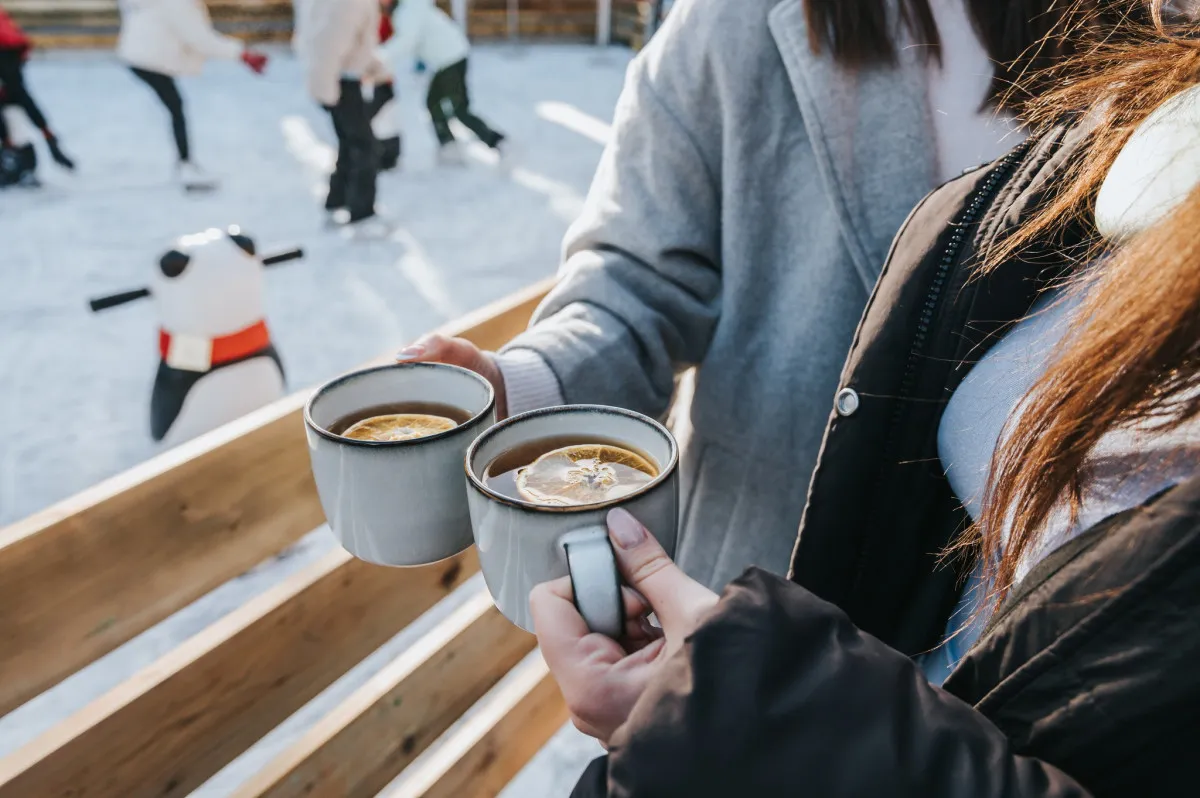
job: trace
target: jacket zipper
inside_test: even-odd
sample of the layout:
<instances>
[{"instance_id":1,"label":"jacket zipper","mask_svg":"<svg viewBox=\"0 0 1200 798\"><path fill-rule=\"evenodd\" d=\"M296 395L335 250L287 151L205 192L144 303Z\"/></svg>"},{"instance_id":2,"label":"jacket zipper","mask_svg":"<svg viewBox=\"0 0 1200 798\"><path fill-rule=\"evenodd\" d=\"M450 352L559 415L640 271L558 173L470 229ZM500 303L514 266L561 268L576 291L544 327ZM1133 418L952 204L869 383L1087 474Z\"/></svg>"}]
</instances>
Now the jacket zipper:
<instances>
[{"instance_id":1,"label":"jacket zipper","mask_svg":"<svg viewBox=\"0 0 1200 798\"><path fill-rule=\"evenodd\" d=\"M914 390L918 364L928 342L929 332L941 300L946 280L960 257L966 240L966 232L978 222L983 212L988 208L1015 168L1034 144L1034 139L1030 138L1020 144L1000 160L982 185L975 190L965 211L952 225L956 228L944 250L920 313L916 332L909 352L889 427L888 437L883 452L890 453L894 450L905 403ZM853 582L852 595L859 592L868 562L872 553L869 544L860 552ZM884 474L881 472L874 494L879 495L883 486Z\"/></svg>"},{"instance_id":2,"label":"jacket zipper","mask_svg":"<svg viewBox=\"0 0 1200 798\"><path fill-rule=\"evenodd\" d=\"M924 350L935 313L939 306L945 281L961 255L965 240L965 232L975 224L1011 174L1017 162L1022 159L1031 144L1028 140L1005 156L988 177L983 185L977 189L968 206L954 226L957 227L945 249L922 309L913 343L907 360L898 398L902 400L909 397L914 387L918 361ZM894 410L892 432L893 437L903 407L899 402Z\"/></svg>"}]
</instances>

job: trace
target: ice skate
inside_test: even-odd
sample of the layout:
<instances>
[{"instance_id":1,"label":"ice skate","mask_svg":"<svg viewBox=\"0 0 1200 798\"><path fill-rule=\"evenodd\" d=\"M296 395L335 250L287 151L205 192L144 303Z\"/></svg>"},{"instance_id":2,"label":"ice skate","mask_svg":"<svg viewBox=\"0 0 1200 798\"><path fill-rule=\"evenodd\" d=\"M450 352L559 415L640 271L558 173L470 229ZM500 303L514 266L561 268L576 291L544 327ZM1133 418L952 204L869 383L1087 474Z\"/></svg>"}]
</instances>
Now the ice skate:
<instances>
[{"instance_id":1,"label":"ice skate","mask_svg":"<svg viewBox=\"0 0 1200 798\"><path fill-rule=\"evenodd\" d=\"M497 142L490 147L497 156L496 167L502 173L507 174L511 172L516 165L520 155L519 149L513 146L511 140L506 137L501 136Z\"/></svg>"},{"instance_id":2,"label":"ice skate","mask_svg":"<svg viewBox=\"0 0 1200 798\"><path fill-rule=\"evenodd\" d=\"M455 140L442 145L439 149L437 156L438 165L444 167L451 167L458 168L466 165L466 159L461 144Z\"/></svg>"},{"instance_id":3,"label":"ice skate","mask_svg":"<svg viewBox=\"0 0 1200 798\"><path fill-rule=\"evenodd\" d=\"M330 222L332 227L340 231L344 237L359 240L382 240L388 238L395 231L396 225L393 221L377 212L362 216L353 216L348 209L337 209L330 214Z\"/></svg>"},{"instance_id":4,"label":"ice skate","mask_svg":"<svg viewBox=\"0 0 1200 798\"><path fill-rule=\"evenodd\" d=\"M186 192L205 192L214 190L219 187L218 181L197 165L189 161L183 161L178 164L176 173L178 181Z\"/></svg>"},{"instance_id":5,"label":"ice skate","mask_svg":"<svg viewBox=\"0 0 1200 798\"><path fill-rule=\"evenodd\" d=\"M381 172L392 171L399 168L401 153L401 140L399 136L393 136L379 140L380 152L380 162L379 167Z\"/></svg>"},{"instance_id":6,"label":"ice skate","mask_svg":"<svg viewBox=\"0 0 1200 798\"><path fill-rule=\"evenodd\" d=\"M19 146L0 149L0 187L12 186L23 187L36 187L40 185L36 172L37 162L36 151L31 143Z\"/></svg>"},{"instance_id":7,"label":"ice skate","mask_svg":"<svg viewBox=\"0 0 1200 798\"><path fill-rule=\"evenodd\" d=\"M15 184L17 179L18 169L18 156L15 148L0 147L0 188Z\"/></svg>"}]
</instances>

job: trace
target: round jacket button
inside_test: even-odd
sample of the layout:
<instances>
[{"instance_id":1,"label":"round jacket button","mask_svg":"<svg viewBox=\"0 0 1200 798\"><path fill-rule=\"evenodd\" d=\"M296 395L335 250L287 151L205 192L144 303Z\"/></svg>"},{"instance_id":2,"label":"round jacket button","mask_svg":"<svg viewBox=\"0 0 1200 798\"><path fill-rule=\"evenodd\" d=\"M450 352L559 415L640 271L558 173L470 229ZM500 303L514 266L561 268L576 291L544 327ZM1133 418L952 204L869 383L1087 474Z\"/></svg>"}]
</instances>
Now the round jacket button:
<instances>
[{"instance_id":1,"label":"round jacket button","mask_svg":"<svg viewBox=\"0 0 1200 798\"><path fill-rule=\"evenodd\" d=\"M843 417L848 417L852 415L859 409L860 403L859 396L856 391L850 388L843 388L837 395L835 401L835 408L837 413Z\"/></svg>"}]
</instances>

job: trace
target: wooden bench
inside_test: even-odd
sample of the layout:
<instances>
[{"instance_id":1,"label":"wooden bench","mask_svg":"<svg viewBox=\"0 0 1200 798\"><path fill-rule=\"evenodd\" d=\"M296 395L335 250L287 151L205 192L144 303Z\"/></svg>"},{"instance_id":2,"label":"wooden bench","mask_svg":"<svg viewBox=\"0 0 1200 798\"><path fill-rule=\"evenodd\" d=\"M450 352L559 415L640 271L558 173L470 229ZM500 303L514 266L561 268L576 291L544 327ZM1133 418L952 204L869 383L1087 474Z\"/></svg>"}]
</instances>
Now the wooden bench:
<instances>
[{"instance_id":1,"label":"wooden bench","mask_svg":"<svg viewBox=\"0 0 1200 798\"><path fill-rule=\"evenodd\" d=\"M276 554L324 522L311 476L301 414L308 392L300 392L0 531L0 715L7 713L221 585ZM474 550L426 568L390 569L362 563L339 549L224 617L0 762L0 798L175 798L187 795L479 570ZM535 640L500 616L485 594L478 594L362 686L236 792L238 798L374 795L404 770L402 796L494 796L567 719L560 694L534 649ZM494 349L518 333L549 286L541 283L442 330ZM511 671L510 680L447 739L438 738ZM439 744L413 769L408 766L437 739Z\"/></svg>"}]
</instances>

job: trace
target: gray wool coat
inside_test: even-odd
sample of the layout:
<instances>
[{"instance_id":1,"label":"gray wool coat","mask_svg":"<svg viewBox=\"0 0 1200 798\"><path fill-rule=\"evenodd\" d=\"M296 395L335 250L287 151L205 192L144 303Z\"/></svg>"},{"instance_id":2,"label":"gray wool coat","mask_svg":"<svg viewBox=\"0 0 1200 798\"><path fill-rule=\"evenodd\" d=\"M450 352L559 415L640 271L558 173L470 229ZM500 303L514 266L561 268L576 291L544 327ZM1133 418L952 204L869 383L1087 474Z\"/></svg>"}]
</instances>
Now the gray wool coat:
<instances>
[{"instance_id":1,"label":"gray wool coat","mask_svg":"<svg viewBox=\"0 0 1200 798\"><path fill-rule=\"evenodd\" d=\"M567 234L560 282L538 310L531 328L507 347L534 349L551 365L567 402L619 405L661 418L671 403L676 375L696 366L691 404L674 414L683 450L681 524L677 562L696 579L718 588L752 564L780 573L785 572L845 355L892 238L914 205L935 186L936 158L925 68L912 48L902 51L897 67L848 70L810 48L802 0L680 0L650 44L633 62L616 112L613 137L600 163L583 213Z\"/></svg>"}]
</instances>

